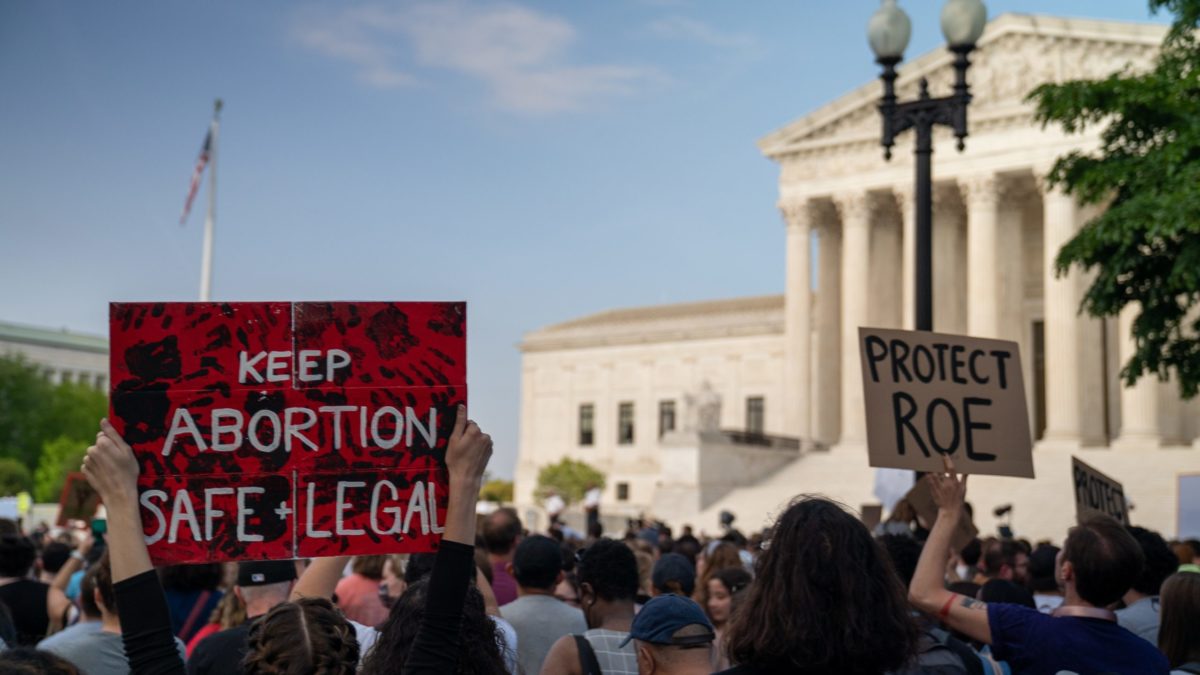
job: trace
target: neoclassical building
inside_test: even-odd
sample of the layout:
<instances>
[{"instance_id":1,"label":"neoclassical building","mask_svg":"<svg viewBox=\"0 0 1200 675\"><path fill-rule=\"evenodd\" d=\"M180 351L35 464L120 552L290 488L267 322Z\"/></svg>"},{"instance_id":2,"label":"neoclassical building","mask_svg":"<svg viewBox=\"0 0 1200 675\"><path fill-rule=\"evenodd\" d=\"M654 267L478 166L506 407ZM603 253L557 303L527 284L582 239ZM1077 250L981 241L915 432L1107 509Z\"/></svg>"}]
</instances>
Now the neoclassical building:
<instances>
[{"instance_id":1,"label":"neoclassical building","mask_svg":"<svg viewBox=\"0 0 1200 675\"><path fill-rule=\"evenodd\" d=\"M109 354L107 338L63 330L57 330L4 322L0 322L0 355L18 356L39 367L51 383L76 382L88 385L105 392L108 386Z\"/></svg>"},{"instance_id":2,"label":"neoclassical building","mask_svg":"<svg viewBox=\"0 0 1200 675\"><path fill-rule=\"evenodd\" d=\"M879 144L879 82L871 82L759 140L760 150L780 166L779 204L786 227L786 288L783 296L616 310L530 332L523 343L521 438L516 480L518 505L532 515L537 469L566 455L594 463L610 475L604 504L611 512L663 514L713 530L719 510L732 510L747 527L757 527L795 493L825 493L853 507L876 502L866 461L864 412L857 340L858 326L912 327L913 281L912 136L902 137L886 163ZM1074 516L1069 468L1072 453L1123 482L1137 522L1175 534L1182 476L1200 471L1200 402L1181 402L1175 383L1146 378L1126 389L1117 376L1130 351L1129 316L1102 321L1078 314L1086 279L1076 270L1060 278L1052 266L1057 250L1095 213L1043 180L1057 156L1097 147L1097 132L1070 136L1035 123L1025 94L1040 83L1103 77L1126 66L1142 69L1151 63L1165 30L1162 26L1005 14L991 21L972 56L970 136L961 154L947 132L934 138L934 325L936 331L1015 340L1020 345L1035 448L1036 480L978 476L970 491L982 529L993 528L992 508L1013 503L1013 529L1031 536L1061 538ZM902 99L915 96L919 79L926 78L934 96L951 90L951 53L939 48L902 66L897 90ZM720 397L719 437L681 438L674 420L708 386Z\"/></svg>"}]
</instances>

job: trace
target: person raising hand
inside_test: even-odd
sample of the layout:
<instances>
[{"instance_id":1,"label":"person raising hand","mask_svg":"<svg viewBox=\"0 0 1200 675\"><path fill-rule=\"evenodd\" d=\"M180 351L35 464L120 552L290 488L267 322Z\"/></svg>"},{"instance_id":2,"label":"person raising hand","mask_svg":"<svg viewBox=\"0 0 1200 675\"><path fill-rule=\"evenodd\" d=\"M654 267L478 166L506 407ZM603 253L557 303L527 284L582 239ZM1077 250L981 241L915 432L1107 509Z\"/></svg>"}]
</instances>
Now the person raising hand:
<instances>
[{"instance_id":1,"label":"person raising hand","mask_svg":"<svg viewBox=\"0 0 1200 675\"><path fill-rule=\"evenodd\" d=\"M1015 672L1052 675L1059 672L1119 672L1125 674L1168 674L1167 661L1154 646L1118 625L1108 606L1116 602L1136 580L1143 563L1141 548L1120 523L1108 518L1090 519L1071 529L1056 562L1056 576L1064 586L1064 604L1051 615L1043 615L1035 609L1002 603L989 604L948 591L944 584L945 563L953 533L963 515L967 476L957 474L952 460L944 455L944 473L925 475L939 513L923 549L908 593L912 604L924 612L935 615L951 628L991 646L996 659L1008 662Z\"/></svg>"}]
</instances>

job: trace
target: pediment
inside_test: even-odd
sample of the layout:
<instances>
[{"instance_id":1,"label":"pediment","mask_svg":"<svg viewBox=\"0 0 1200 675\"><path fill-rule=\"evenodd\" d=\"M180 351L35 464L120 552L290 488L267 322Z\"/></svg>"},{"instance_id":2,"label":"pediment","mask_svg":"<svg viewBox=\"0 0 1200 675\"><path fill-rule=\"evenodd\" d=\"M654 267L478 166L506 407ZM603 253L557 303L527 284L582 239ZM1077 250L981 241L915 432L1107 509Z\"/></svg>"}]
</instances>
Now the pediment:
<instances>
[{"instance_id":1,"label":"pediment","mask_svg":"<svg viewBox=\"0 0 1200 675\"><path fill-rule=\"evenodd\" d=\"M1032 108L1023 100L1032 89L1044 83L1104 77L1123 68L1144 69L1150 65L1167 28L1163 25L1061 18L1032 15L1004 14L989 22L976 50L972 52L969 79L973 96L971 116L976 119L1009 116L1028 116ZM760 150L773 160L790 153L879 137L878 103L883 87L877 79L862 86L759 140ZM938 48L900 66L897 88L901 101L916 97L918 81L925 76L934 97L950 94L953 76L949 50Z\"/></svg>"}]
</instances>

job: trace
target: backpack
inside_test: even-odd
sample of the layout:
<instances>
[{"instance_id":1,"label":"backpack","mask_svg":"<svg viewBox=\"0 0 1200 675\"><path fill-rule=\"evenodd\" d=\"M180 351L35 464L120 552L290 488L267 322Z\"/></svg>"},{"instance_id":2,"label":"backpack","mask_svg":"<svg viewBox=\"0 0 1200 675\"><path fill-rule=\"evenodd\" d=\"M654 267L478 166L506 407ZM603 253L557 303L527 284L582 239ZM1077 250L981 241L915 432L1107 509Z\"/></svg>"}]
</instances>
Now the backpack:
<instances>
[{"instance_id":1,"label":"backpack","mask_svg":"<svg viewBox=\"0 0 1200 675\"><path fill-rule=\"evenodd\" d=\"M917 660L908 667L892 672L891 675L982 675L983 671L979 656L965 644L953 637L946 631L936 628L931 628L920 635Z\"/></svg>"}]
</instances>

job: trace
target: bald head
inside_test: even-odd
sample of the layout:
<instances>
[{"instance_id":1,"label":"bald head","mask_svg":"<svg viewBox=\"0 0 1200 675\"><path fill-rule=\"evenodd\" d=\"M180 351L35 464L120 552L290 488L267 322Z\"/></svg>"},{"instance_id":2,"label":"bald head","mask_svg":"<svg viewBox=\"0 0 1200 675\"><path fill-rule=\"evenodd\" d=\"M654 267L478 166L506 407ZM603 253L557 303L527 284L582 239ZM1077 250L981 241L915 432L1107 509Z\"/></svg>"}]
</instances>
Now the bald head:
<instances>
[{"instance_id":1,"label":"bald head","mask_svg":"<svg viewBox=\"0 0 1200 675\"><path fill-rule=\"evenodd\" d=\"M483 523L481 534L489 554L502 556L511 554L516 547L522 531L522 524L515 509L509 508L500 508L487 516Z\"/></svg>"}]
</instances>

